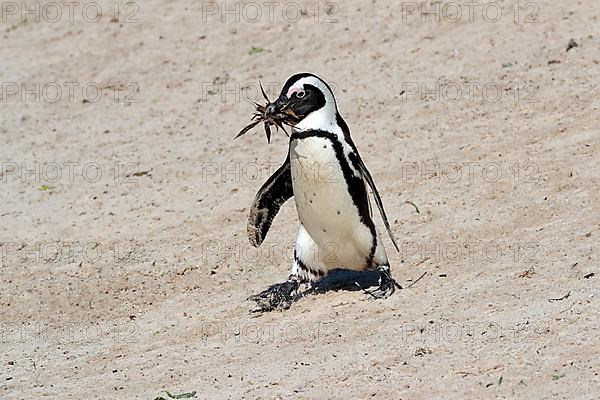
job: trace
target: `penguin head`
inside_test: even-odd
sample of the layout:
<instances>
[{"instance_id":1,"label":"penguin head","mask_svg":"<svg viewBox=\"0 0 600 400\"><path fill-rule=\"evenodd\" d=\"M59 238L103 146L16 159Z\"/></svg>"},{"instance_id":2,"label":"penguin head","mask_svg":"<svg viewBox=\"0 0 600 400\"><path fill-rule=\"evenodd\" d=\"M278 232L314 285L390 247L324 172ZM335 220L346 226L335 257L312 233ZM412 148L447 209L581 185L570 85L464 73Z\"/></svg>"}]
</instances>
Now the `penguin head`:
<instances>
[{"instance_id":1,"label":"penguin head","mask_svg":"<svg viewBox=\"0 0 600 400\"><path fill-rule=\"evenodd\" d=\"M316 75L309 73L299 73L289 78L283 87L279 96L267 109L267 115L283 108L292 111L297 118L295 125L295 129L321 129L325 126L335 123L337 112L337 107L335 98L331 89L327 83Z\"/></svg>"}]
</instances>

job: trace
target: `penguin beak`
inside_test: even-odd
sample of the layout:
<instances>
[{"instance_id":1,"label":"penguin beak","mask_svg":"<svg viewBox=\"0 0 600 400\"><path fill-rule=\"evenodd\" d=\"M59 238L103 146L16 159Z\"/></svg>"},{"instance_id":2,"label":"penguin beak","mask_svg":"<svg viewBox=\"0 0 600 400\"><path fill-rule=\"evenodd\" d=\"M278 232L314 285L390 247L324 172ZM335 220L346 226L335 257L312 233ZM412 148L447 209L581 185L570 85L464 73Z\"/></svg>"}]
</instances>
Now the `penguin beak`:
<instances>
[{"instance_id":1,"label":"penguin beak","mask_svg":"<svg viewBox=\"0 0 600 400\"><path fill-rule=\"evenodd\" d=\"M301 118L294 110L294 105L292 101L284 95L282 93L273 103L269 103L266 107L265 112L265 117L268 119L289 125L299 122Z\"/></svg>"},{"instance_id":2,"label":"penguin beak","mask_svg":"<svg viewBox=\"0 0 600 400\"><path fill-rule=\"evenodd\" d=\"M269 103L266 108L266 112L265 113L267 118L280 119L281 117L281 111L289 106L289 99L284 95L280 95L273 103Z\"/></svg>"},{"instance_id":3,"label":"penguin beak","mask_svg":"<svg viewBox=\"0 0 600 400\"><path fill-rule=\"evenodd\" d=\"M289 137L289 135L284 126L286 125L291 126L300 121L301 118L293 111L293 104L283 93L273 102L270 101L261 85L261 90L264 97L267 102L266 106L255 102L255 112L251 119L253 121L245 127L237 134L235 138L242 136L261 122L263 122L267 140L270 144L271 130L271 126L275 126L277 129L281 128Z\"/></svg>"}]
</instances>

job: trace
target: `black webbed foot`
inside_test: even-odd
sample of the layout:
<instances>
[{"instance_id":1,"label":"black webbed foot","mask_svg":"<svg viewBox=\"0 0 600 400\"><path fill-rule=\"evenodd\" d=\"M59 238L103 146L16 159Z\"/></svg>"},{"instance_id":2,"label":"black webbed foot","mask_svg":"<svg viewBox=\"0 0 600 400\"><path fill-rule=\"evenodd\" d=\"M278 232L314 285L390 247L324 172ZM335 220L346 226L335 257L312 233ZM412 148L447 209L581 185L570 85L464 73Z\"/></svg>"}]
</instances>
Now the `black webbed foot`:
<instances>
[{"instance_id":1,"label":"black webbed foot","mask_svg":"<svg viewBox=\"0 0 600 400\"><path fill-rule=\"evenodd\" d=\"M259 308L255 311L260 311L264 312L271 311L278 309L289 309L292 303L298 300L302 295L300 288L301 281L296 276L291 276L286 282L275 284L258 294L250 296L248 299L256 302Z\"/></svg>"},{"instance_id":2,"label":"black webbed foot","mask_svg":"<svg viewBox=\"0 0 600 400\"><path fill-rule=\"evenodd\" d=\"M382 266L377 269L379 276L379 285L377 289L370 291L365 290L365 294L366 293L377 299L385 299L389 297L394 293L396 288L403 289L395 280L392 276L390 271L389 266Z\"/></svg>"}]
</instances>

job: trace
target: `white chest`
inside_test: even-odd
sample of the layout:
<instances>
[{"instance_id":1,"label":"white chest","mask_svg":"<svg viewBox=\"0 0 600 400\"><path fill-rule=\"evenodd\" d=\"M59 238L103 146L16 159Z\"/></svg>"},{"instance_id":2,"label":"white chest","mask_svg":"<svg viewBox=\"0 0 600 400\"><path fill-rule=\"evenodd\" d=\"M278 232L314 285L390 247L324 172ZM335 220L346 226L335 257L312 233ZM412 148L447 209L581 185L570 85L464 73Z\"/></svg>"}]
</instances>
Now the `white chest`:
<instances>
[{"instance_id":1,"label":"white chest","mask_svg":"<svg viewBox=\"0 0 600 400\"><path fill-rule=\"evenodd\" d=\"M369 252L372 241L371 234L361 221L358 211L349 192L348 187L331 141L317 136L293 140L290 145L290 162L294 197L300 221L314 240L322 247L333 243L340 251L346 248L353 249L348 255L362 263L365 254Z\"/></svg>"},{"instance_id":2,"label":"white chest","mask_svg":"<svg viewBox=\"0 0 600 400\"><path fill-rule=\"evenodd\" d=\"M300 219L312 236L326 236L327 230L332 234L339 233L345 229L349 218L357 214L338 160L330 140L318 137L310 137L292 141L290 148L290 157L292 181L295 199Z\"/></svg>"}]
</instances>

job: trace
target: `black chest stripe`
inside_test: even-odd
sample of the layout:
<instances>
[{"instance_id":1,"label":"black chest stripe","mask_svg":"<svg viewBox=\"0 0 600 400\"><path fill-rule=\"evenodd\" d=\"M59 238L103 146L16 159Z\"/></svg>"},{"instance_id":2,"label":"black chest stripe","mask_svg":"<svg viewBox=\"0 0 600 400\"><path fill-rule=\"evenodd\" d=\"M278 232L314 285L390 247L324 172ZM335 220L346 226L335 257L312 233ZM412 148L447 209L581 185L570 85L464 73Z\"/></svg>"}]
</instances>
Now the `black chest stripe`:
<instances>
[{"instance_id":1,"label":"black chest stripe","mask_svg":"<svg viewBox=\"0 0 600 400\"><path fill-rule=\"evenodd\" d=\"M388 221L381 198L369 171L360 157L358 152L351 138L348 126L339 113L336 113L336 119L337 123L341 128L343 132L345 140L347 141L354 151L354 156L352 161L355 168L359 170L364 177L371 189L377 206L391 240L398 252L399 248Z\"/></svg>"}]
</instances>

